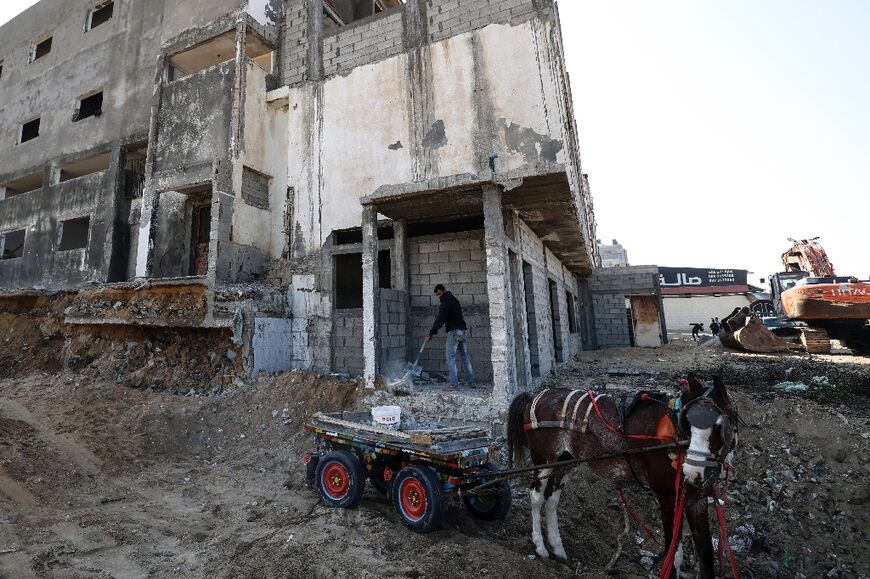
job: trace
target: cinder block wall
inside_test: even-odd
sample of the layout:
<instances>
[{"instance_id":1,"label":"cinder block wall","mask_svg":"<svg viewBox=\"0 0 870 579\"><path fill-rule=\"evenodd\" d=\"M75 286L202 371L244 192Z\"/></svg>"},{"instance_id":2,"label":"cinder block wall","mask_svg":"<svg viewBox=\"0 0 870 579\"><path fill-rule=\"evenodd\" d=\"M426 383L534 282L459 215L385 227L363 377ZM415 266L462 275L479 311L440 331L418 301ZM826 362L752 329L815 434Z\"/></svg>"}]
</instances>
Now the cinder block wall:
<instances>
[{"instance_id":1,"label":"cinder block wall","mask_svg":"<svg viewBox=\"0 0 870 579\"><path fill-rule=\"evenodd\" d=\"M406 308L407 293L392 289L380 289L380 330L379 337L381 374L390 378L397 378L403 374L407 360L407 346L406 341L407 329Z\"/></svg>"},{"instance_id":2,"label":"cinder block wall","mask_svg":"<svg viewBox=\"0 0 870 579\"><path fill-rule=\"evenodd\" d=\"M307 80L307 58L309 46L309 9L307 5L307 0L289 0L286 5L286 11L282 29L282 38L280 50L282 85L293 85Z\"/></svg>"},{"instance_id":3,"label":"cinder block wall","mask_svg":"<svg viewBox=\"0 0 870 579\"><path fill-rule=\"evenodd\" d=\"M403 8L376 15L337 29L323 39L323 67L325 76L330 76L370 62L384 59L404 51L403 40Z\"/></svg>"},{"instance_id":4,"label":"cinder block wall","mask_svg":"<svg viewBox=\"0 0 870 579\"><path fill-rule=\"evenodd\" d=\"M434 286L441 282L456 296L462 305L464 317L469 328L467 347L478 382L492 381L491 346L489 320L489 306L486 284L486 257L484 247L484 235L482 231L471 232L421 237L410 239L408 244L411 309L411 332L412 340L409 349L412 353L418 348L429 331L438 312L439 300L433 293ZM428 346L423 357L423 371L434 371L447 374L446 353L446 334L443 328ZM460 368L460 379L464 376Z\"/></svg>"},{"instance_id":5,"label":"cinder block wall","mask_svg":"<svg viewBox=\"0 0 870 579\"><path fill-rule=\"evenodd\" d=\"M592 309L595 321L596 343L600 348L630 346L630 330L625 301L627 296L634 294L645 294L661 296L658 268L654 266L630 266L622 267L596 269L588 279L588 289L592 299ZM667 336L663 311L661 321L663 334Z\"/></svg>"},{"instance_id":6,"label":"cinder block wall","mask_svg":"<svg viewBox=\"0 0 870 579\"><path fill-rule=\"evenodd\" d=\"M336 310L333 319L333 361L332 366L334 371L346 373L353 375L362 375L364 367L363 342L363 313L361 309L348 309L346 310Z\"/></svg>"},{"instance_id":7,"label":"cinder block wall","mask_svg":"<svg viewBox=\"0 0 870 579\"><path fill-rule=\"evenodd\" d=\"M430 41L434 42L479 28L495 22L510 22L515 19L528 17L535 9L533 0L426 0L425 4L427 11L429 36Z\"/></svg>"}]
</instances>

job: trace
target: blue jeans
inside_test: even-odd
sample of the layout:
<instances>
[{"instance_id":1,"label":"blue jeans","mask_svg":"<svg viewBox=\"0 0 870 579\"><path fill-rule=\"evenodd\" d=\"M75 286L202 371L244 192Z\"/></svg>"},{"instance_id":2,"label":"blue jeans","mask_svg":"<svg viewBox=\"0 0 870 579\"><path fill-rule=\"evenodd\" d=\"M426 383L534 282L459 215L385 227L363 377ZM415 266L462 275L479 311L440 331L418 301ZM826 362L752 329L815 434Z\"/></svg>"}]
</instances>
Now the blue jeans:
<instances>
[{"instance_id":1,"label":"blue jeans","mask_svg":"<svg viewBox=\"0 0 870 579\"><path fill-rule=\"evenodd\" d=\"M448 332L446 346L447 362L450 380L453 387L458 386L458 373L456 361L456 354L458 350L461 357L466 377L468 381L469 385L475 385L475 380L473 370L466 348L466 330L454 330Z\"/></svg>"}]
</instances>

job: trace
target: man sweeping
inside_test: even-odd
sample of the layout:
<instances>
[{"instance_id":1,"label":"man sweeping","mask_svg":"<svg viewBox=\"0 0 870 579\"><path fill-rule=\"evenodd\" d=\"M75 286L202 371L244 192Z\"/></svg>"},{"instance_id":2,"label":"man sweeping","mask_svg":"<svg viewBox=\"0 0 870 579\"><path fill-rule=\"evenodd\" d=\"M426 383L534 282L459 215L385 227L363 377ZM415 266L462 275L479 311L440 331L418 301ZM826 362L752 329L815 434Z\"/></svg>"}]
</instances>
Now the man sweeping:
<instances>
[{"instance_id":1,"label":"man sweeping","mask_svg":"<svg viewBox=\"0 0 870 579\"><path fill-rule=\"evenodd\" d=\"M433 291L440 301L439 312L426 339L427 342L436 335L442 326L446 326L447 335L446 354L450 380L452 389L458 388L458 371L456 361L457 350L462 358L463 366L469 385L475 387L475 380L471 363L466 349L467 327L463 317L461 305L457 299L451 292L447 291L444 285L438 283Z\"/></svg>"}]
</instances>

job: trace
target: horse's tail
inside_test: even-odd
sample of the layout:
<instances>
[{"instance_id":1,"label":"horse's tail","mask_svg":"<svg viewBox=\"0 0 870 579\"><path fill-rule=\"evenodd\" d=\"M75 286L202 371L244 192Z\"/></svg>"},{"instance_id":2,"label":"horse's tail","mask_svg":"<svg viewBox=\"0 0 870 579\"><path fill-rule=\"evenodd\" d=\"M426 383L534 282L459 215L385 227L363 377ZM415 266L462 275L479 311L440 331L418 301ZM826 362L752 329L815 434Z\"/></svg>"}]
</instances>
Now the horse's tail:
<instances>
[{"instance_id":1,"label":"horse's tail","mask_svg":"<svg viewBox=\"0 0 870 579\"><path fill-rule=\"evenodd\" d=\"M509 460L509 468L513 468L515 463L520 466L524 461L525 457L524 449L525 447L525 412L530 405L533 397L527 392L523 392L516 396L509 406L507 421L507 441Z\"/></svg>"}]
</instances>

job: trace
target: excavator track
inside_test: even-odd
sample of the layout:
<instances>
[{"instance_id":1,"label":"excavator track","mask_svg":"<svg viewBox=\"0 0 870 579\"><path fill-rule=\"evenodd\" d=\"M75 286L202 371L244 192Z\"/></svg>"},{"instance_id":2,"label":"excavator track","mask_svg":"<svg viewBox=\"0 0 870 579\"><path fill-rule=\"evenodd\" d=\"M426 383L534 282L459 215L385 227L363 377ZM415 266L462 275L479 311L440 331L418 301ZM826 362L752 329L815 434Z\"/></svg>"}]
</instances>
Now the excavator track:
<instances>
[{"instance_id":1,"label":"excavator track","mask_svg":"<svg viewBox=\"0 0 870 579\"><path fill-rule=\"evenodd\" d=\"M830 338L826 330L816 328L801 328L800 341L807 353L814 354L826 354L830 353L832 348Z\"/></svg>"}]
</instances>

